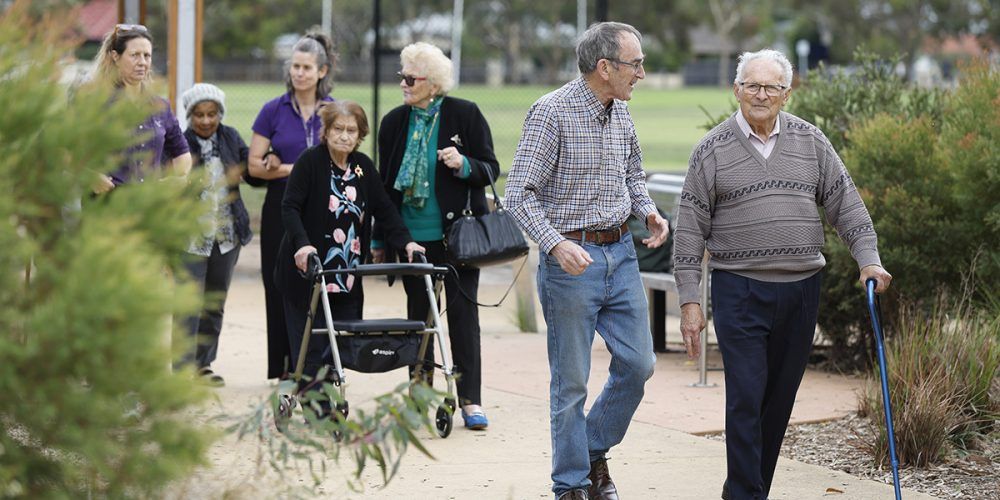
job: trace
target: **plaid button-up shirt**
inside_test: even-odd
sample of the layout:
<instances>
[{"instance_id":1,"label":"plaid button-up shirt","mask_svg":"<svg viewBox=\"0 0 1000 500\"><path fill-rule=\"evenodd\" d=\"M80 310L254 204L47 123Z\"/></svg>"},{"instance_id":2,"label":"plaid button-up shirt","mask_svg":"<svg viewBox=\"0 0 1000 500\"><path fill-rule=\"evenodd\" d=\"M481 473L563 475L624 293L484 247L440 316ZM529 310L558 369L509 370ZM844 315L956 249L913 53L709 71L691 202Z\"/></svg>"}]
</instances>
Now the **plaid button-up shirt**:
<instances>
[{"instance_id":1,"label":"plaid button-up shirt","mask_svg":"<svg viewBox=\"0 0 1000 500\"><path fill-rule=\"evenodd\" d=\"M560 234L577 230L603 230L620 226L632 212L644 221L648 215L656 212L655 204L649 197L641 164L641 153L633 122L624 101L614 100L609 108L605 108L581 77L540 98L528 112L506 184L505 206L531 238L538 242L541 251L547 253L565 238Z\"/></svg>"}]
</instances>

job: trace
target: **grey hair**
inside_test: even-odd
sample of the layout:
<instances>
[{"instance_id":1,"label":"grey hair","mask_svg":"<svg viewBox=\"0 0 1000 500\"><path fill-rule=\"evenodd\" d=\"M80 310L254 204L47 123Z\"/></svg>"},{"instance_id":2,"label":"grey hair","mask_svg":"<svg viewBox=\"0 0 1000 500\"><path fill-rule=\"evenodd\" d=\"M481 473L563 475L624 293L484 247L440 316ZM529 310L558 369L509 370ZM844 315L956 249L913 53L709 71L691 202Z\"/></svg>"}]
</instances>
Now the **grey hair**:
<instances>
[{"instance_id":1,"label":"grey hair","mask_svg":"<svg viewBox=\"0 0 1000 500\"><path fill-rule=\"evenodd\" d=\"M454 87L453 68L453 63L443 52L439 47L423 42L417 42L404 47L400 54L401 65L410 65L423 75L412 75L415 76L425 76L430 84L435 85L439 88L438 95L444 95Z\"/></svg>"},{"instance_id":2,"label":"grey hair","mask_svg":"<svg viewBox=\"0 0 1000 500\"><path fill-rule=\"evenodd\" d=\"M321 69L325 66L327 70L325 75L317 82L316 96L318 100L327 97L333 89L333 75L339 55L333 49L333 44L329 37L321 33L309 33L298 40L293 47L293 53L298 52L310 54L315 57L317 68ZM290 75L291 59L287 59L284 64L284 77L286 88L289 93L294 91Z\"/></svg>"},{"instance_id":3,"label":"grey hair","mask_svg":"<svg viewBox=\"0 0 1000 500\"><path fill-rule=\"evenodd\" d=\"M734 84L738 84L742 81L746 64L751 61L756 60L767 60L772 61L778 64L782 71L782 85L791 86L793 77L793 66L783 53L772 49L763 49L755 52L745 52L740 55L735 77Z\"/></svg>"},{"instance_id":4,"label":"grey hair","mask_svg":"<svg viewBox=\"0 0 1000 500\"><path fill-rule=\"evenodd\" d=\"M585 75L595 71L599 59L618 59L621 48L620 39L621 33L630 33L635 35L641 43L642 37L641 33L631 25L617 22L603 22L593 24L578 38L576 46L579 71Z\"/></svg>"}]
</instances>

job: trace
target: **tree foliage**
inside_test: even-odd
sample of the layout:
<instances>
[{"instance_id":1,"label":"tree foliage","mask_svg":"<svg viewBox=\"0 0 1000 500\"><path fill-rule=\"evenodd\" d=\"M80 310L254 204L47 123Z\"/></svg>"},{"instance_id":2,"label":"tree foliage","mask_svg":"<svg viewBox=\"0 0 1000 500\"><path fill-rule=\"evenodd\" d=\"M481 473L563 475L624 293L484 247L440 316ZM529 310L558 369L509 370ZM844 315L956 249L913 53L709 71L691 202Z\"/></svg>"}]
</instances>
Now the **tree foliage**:
<instances>
[{"instance_id":1,"label":"tree foliage","mask_svg":"<svg viewBox=\"0 0 1000 500\"><path fill-rule=\"evenodd\" d=\"M123 150L138 140L132 132L152 109L124 96L111 100L110 89L97 84L78 87L70 99L59 81L59 59L73 49L64 37L72 14L54 15L43 23L28 2L18 2L0 18L0 171L0 253L0 388L5 397L0 402L0 496L37 498L154 497L167 485L207 463L206 450L221 429L202 418L191 418L192 411L209 395L206 388L194 383L190 371L171 372L170 364L187 345L182 339L172 346L168 329L170 316L184 316L200 308L199 294L186 281L181 260L193 235L202 233L197 221L207 207L198 202L203 185L192 179L162 177L151 171L143 183L127 184L98 199L88 195L98 173L114 169ZM435 430L429 411L442 403L442 395L426 387L402 387L374 399L374 409L355 408L349 420L318 422L306 411L309 425L292 425L286 435L274 434L273 394L248 415L219 415L236 423L228 431L257 439L270 465L280 472L297 470L302 461L322 468L345 452L355 467L355 480L366 466L377 465L386 482L397 472L402 456L411 445L427 453L416 436L419 427ZM326 384L326 397L339 398L333 387ZM187 339L180 328L172 338Z\"/></svg>"},{"instance_id":2,"label":"tree foliage","mask_svg":"<svg viewBox=\"0 0 1000 500\"><path fill-rule=\"evenodd\" d=\"M982 62L966 67L960 86L947 94L923 90L908 85L890 69L894 62L880 62L876 57L860 55L861 64L854 75L819 71L805 80L792 99L789 111L819 126L839 150L871 214L877 231L883 264L895 277L886 305L892 312L904 302L928 305L942 291L957 294L970 273L976 274L975 284L995 284L1000 277L1000 251L986 242L997 241L997 226L990 221L996 217L1000 194L996 141L997 107L1000 97L1000 73ZM832 229L827 228L827 263L820 320L821 329L835 348L835 361L845 366L857 366L870 359L867 317L860 313L857 265ZM984 300L981 286L976 296Z\"/></svg>"},{"instance_id":3,"label":"tree foliage","mask_svg":"<svg viewBox=\"0 0 1000 500\"><path fill-rule=\"evenodd\" d=\"M906 61L912 64L926 39L965 34L980 36L996 36L1000 27L1000 12L994 0L965 0L959 1L937 0L784 0L788 14L801 25L810 25L830 38L831 60L840 63L849 62L855 47L864 46L885 59L895 54L903 54Z\"/></svg>"},{"instance_id":4,"label":"tree foliage","mask_svg":"<svg viewBox=\"0 0 1000 500\"><path fill-rule=\"evenodd\" d=\"M58 81L58 59L70 49L63 40L68 18L35 25L29 20L27 1L11 7L0 21L0 188L4 193L0 207L0 375L0 491L0 495L29 497L150 496L166 483L200 464L211 433L194 425L181 413L201 401L206 392L193 387L185 374L170 374L171 349L164 320L175 312L191 311L196 305L185 287L177 288L167 274L196 228L200 208L183 181L165 179L122 188L106 199L96 200L87 195L97 173L113 169L119 152L134 141L131 132L150 110L126 98L111 102L107 88L81 88L70 101Z\"/></svg>"}]
</instances>

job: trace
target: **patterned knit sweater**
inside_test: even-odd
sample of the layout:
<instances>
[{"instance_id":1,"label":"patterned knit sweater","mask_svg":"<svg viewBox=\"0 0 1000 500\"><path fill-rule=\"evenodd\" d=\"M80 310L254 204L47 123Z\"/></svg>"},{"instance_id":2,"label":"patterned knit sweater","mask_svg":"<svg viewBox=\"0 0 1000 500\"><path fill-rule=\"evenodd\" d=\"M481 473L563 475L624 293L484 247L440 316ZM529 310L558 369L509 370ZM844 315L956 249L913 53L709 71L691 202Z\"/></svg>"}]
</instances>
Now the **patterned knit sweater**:
<instances>
[{"instance_id":1,"label":"patterned knit sweater","mask_svg":"<svg viewBox=\"0 0 1000 500\"><path fill-rule=\"evenodd\" d=\"M710 255L709 266L761 281L787 282L805 279L819 271L826 263L823 255L824 233L817 206L824 208L826 218L849 248L859 267L875 264L881 265L877 249L877 239L870 216L844 165L828 140L818 128L791 114L780 112L780 131L773 152L766 160L741 132L734 115L710 131L693 150L682 194L675 233L674 270L681 305L699 301L702 260L706 246Z\"/></svg>"}]
</instances>

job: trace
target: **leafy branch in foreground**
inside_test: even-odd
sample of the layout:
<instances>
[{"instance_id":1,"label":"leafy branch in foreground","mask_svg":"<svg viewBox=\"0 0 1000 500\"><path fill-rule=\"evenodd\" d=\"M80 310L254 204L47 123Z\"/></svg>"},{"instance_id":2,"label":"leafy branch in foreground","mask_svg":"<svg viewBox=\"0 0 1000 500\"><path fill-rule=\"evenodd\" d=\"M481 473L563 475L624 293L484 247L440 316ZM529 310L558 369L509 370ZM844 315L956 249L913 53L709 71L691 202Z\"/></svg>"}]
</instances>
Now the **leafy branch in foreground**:
<instances>
[{"instance_id":1,"label":"leafy branch in foreground","mask_svg":"<svg viewBox=\"0 0 1000 500\"><path fill-rule=\"evenodd\" d=\"M322 391L312 392L300 399L304 419L291 418L283 426L283 431L279 432L275 423L274 410L282 393L291 393L295 388L294 382L286 381L273 391L270 396L256 405L250 414L227 429L241 439L252 437L258 439L258 463L267 465L281 476L304 465L312 477L314 487L319 485L325 477L328 459L339 465L342 453L349 453L354 465L353 474L347 485L354 491L362 491L361 475L372 462L379 468L383 484L388 484L398 471L404 455L411 445L428 457L434 458L415 434L422 427L434 432L432 410L440 406L445 395L423 384L404 383L398 386L391 392L375 397L373 409L351 408L349 417L345 419L336 412L334 419L317 419L312 409L322 401L330 401L333 408L344 402L335 386L324 382Z\"/></svg>"}]
</instances>

